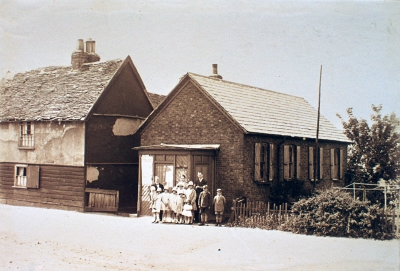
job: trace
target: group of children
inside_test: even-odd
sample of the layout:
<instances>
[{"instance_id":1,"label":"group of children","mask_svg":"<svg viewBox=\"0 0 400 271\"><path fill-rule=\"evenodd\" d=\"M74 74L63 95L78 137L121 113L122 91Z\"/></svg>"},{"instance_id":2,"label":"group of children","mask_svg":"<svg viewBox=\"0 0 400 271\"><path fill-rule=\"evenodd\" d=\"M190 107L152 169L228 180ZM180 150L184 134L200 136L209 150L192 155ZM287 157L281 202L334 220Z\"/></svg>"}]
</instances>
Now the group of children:
<instances>
[{"instance_id":1,"label":"group of children","mask_svg":"<svg viewBox=\"0 0 400 271\"><path fill-rule=\"evenodd\" d=\"M217 189L217 194L211 202L211 195L206 184L203 186L203 190L198 197L191 180L184 189L185 183L183 182L179 182L176 187L163 189L160 187L150 186L150 207L154 216L154 221L151 223L157 223L161 222L165 223L186 224L193 224L195 214L198 209L201 221L199 225L203 225L207 224L209 211L213 205L216 217L216 226L221 226L224 209L226 201L221 189Z\"/></svg>"}]
</instances>

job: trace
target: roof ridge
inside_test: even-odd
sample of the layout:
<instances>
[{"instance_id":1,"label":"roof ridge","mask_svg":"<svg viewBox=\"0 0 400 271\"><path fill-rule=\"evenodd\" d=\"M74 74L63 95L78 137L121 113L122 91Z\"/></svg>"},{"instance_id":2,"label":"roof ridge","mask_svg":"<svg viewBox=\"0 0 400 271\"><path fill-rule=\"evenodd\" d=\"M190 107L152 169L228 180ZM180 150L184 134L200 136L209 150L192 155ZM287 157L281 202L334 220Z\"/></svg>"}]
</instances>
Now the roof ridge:
<instances>
[{"instance_id":1,"label":"roof ridge","mask_svg":"<svg viewBox=\"0 0 400 271\"><path fill-rule=\"evenodd\" d=\"M40 71L39 72L45 69L69 68L70 67L72 71L72 65L53 65L51 66L45 66L32 69L23 71L10 72L12 75L12 77L6 80L12 81L15 76L20 74L24 74L36 71ZM123 59L119 58L115 59L95 62L87 63L82 64L86 66L93 65L91 66L102 64L109 62L116 62L123 61Z\"/></svg>"},{"instance_id":2,"label":"roof ridge","mask_svg":"<svg viewBox=\"0 0 400 271\"><path fill-rule=\"evenodd\" d=\"M302 97L290 94L284 93L277 91L272 90L259 87L257 87L245 84L234 82L216 78L211 78L208 76L198 74L190 72L188 72L189 75L193 75L205 78L211 80L221 81L224 83L230 84L247 87L254 89L276 93L282 95L284 95L297 98L304 100L306 100Z\"/></svg>"}]
</instances>

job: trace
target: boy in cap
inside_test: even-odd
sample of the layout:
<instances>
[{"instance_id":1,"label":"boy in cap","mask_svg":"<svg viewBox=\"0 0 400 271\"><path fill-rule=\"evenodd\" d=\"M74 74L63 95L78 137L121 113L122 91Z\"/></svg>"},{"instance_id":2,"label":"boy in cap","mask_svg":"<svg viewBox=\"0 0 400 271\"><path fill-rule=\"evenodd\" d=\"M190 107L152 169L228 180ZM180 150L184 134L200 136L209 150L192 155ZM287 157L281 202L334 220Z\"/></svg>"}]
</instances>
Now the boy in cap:
<instances>
[{"instance_id":1,"label":"boy in cap","mask_svg":"<svg viewBox=\"0 0 400 271\"><path fill-rule=\"evenodd\" d=\"M223 213L224 212L224 208L226 201L225 197L222 195L222 191L221 189L217 189L217 194L214 198L213 204L214 204L215 213L216 217L216 226L221 226Z\"/></svg>"},{"instance_id":2,"label":"boy in cap","mask_svg":"<svg viewBox=\"0 0 400 271\"><path fill-rule=\"evenodd\" d=\"M210 209L211 203L211 195L209 191L208 190L208 186L206 185L204 185L202 189L204 190L200 193L198 200L198 203L201 220L200 224L199 225L201 226L206 224L208 219L208 210Z\"/></svg>"}]
</instances>

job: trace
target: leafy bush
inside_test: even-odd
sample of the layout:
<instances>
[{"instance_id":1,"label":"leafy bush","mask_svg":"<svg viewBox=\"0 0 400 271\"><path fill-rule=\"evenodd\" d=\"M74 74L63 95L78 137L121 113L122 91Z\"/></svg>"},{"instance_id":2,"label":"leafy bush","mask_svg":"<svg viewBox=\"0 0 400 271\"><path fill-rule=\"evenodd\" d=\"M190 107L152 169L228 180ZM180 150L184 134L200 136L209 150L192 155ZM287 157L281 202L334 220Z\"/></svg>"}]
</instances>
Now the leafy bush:
<instances>
[{"instance_id":1,"label":"leafy bush","mask_svg":"<svg viewBox=\"0 0 400 271\"><path fill-rule=\"evenodd\" d=\"M350 237L356 237L380 239L390 239L394 238L394 222L392 217L384 217L384 211L377 205L372 205L368 202L362 202L354 199L347 193L339 190L331 189L316 194L316 195L307 199L303 199L297 202L292 206L291 215L288 221L279 226L278 229L295 233L323 236Z\"/></svg>"},{"instance_id":2,"label":"leafy bush","mask_svg":"<svg viewBox=\"0 0 400 271\"><path fill-rule=\"evenodd\" d=\"M304 181L295 179L296 180L287 181L281 182L283 181L274 182L271 187L270 194L269 196L273 203L280 205L286 203L290 203L298 201L301 197L307 197L311 196L311 191L312 187L306 187Z\"/></svg>"}]
</instances>

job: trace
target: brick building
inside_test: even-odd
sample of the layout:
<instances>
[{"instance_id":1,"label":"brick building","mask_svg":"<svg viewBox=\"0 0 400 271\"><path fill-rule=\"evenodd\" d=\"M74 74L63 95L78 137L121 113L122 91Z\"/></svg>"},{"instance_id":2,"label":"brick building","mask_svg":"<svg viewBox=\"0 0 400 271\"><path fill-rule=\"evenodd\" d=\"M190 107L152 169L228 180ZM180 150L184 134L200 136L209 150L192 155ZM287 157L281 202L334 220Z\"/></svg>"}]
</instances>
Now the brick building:
<instances>
[{"instance_id":1,"label":"brick building","mask_svg":"<svg viewBox=\"0 0 400 271\"><path fill-rule=\"evenodd\" d=\"M12 79L3 81L0 90L0 203L75 210L113 211L124 209L136 210L138 179L138 154L130 148L140 145L140 138L135 132L156 106L161 96L148 94L138 72L129 56L124 60L114 60L99 62L100 58L95 52L95 41L87 40L85 51L83 40L78 40L78 45L71 57L71 66L47 67L16 74ZM157 100L152 103L151 98Z\"/></svg>"},{"instance_id":2,"label":"brick building","mask_svg":"<svg viewBox=\"0 0 400 271\"><path fill-rule=\"evenodd\" d=\"M316 169L316 186L327 186L342 183L346 165L346 152L349 141L342 132L337 129L325 118L321 115L319 137L319 145L317 153L315 142L316 110L302 98L272 91L226 81L218 74L215 66L212 76L203 76L191 73L187 73L159 106L152 113L139 129L141 136L141 146L137 147L140 159L138 214L144 215L149 214L149 187L155 175L159 177L162 184L169 186L175 185L183 173L189 180L196 180L197 172L202 171L214 196L217 188L222 188L228 201L227 211L233 199L242 195L255 200L269 201L270 186L275 182L289 182L295 179L304 180L310 187L313 183Z\"/></svg>"}]
</instances>

